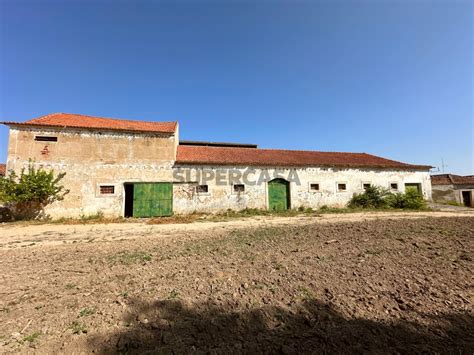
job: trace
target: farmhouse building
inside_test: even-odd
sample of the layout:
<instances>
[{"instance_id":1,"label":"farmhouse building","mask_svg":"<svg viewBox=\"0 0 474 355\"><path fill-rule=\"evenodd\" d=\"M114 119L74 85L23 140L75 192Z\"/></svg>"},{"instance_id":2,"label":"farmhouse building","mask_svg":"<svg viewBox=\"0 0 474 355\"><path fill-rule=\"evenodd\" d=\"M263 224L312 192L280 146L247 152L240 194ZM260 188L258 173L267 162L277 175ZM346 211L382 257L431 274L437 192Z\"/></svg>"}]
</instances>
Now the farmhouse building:
<instances>
[{"instance_id":1,"label":"farmhouse building","mask_svg":"<svg viewBox=\"0 0 474 355\"><path fill-rule=\"evenodd\" d=\"M474 176L462 176L450 174L431 175L433 200L441 202L454 202L469 207L474 207Z\"/></svg>"},{"instance_id":2,"label":"farmhouse building","mask_svg":"<svg viewBox=\"0 0 474 355\"><path fill-rule=\"evenodd\" d=\"M409 187L417 188L426 200L431 198L430 166L407 164L364 153L346 153L263 149L251 144L242 144L184 141L179 141L179 126L177 122L147 122L101 118L74 114L56 113L23 122L2 122L10 127L7 168L19 171L31 161L38 166L66 173L63 183L70 191L63 201L56 202L47 208L47 213L54 217L74 217L102 212L106 216L126 216L143 217L198 212L215 212L230 209L259 208L264 209L284 209L304 207L345 206L354 193L360 193L371 184L402 192Z\"/></svg>"}]
</instances>

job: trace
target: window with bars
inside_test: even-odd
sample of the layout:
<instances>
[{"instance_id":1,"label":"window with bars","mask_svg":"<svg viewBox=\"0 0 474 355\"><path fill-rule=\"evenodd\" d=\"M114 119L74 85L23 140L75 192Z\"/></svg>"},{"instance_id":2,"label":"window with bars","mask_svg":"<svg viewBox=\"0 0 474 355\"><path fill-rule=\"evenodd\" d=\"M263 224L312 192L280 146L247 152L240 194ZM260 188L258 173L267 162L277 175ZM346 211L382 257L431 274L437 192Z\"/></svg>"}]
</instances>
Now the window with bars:
<instances>
[{"instance_id":1,"label":"window with bars","mask_svg":"<svg viewBox=\"0 0 474 355\"><path fill-rule=\"evenodd\" d=\"M347 190L347 188L346 183L338 183L337 186L337 191L339 192L343 192Z\"/></svg>"},{"instance_id":2,"label":"window with bars","mask_svg":"<svg viewBox=\"0 0 474 355\"><path fill-rule=\"evenodd\" d=\"M115 192L115 186L111 185L101 185L100 188L100 194L103 195L110 194L114 194Z\"/></svg>"},{"instance_id":3,"label":"window with bars","mask_svg":"<svg viewBox=\"0 0 474 355\"><path fill-rule=\"evenodd\" d=\"M208 193L208 185L199 185L197 186L196 187L196 193L200 194L207 193Z\"/></svg>"},{"instance_id":4,"label":"window with bars","mask_svg":"<svg viewBox=\"0 0 474 355\"><path fill-rule=\"evenodd\" d=\"M241 193L245 192L245 185L243 184L234 184L233 187L233 192L237 193Z\"/></svg>"}]
</instances>

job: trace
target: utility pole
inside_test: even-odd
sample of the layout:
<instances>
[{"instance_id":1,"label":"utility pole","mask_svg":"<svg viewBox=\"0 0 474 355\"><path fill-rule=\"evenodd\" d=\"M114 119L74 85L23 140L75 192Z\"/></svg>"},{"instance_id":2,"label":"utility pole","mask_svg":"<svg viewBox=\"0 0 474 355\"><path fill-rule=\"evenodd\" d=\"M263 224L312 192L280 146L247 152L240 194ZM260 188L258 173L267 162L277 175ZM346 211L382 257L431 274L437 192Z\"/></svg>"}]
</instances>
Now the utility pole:
<instances>
[{"instance_id":1,"label":"utility pole","mask_svg":"<svg viewBox=\"0 0 474 355\"><path fill-rule=\"evenodd\" d=\"M445 165L444 160L444 158L441 159L442 163L441 166L443 175L445 172L445 167L448 167L448 165Z\"/></svg>"}]
</instances>

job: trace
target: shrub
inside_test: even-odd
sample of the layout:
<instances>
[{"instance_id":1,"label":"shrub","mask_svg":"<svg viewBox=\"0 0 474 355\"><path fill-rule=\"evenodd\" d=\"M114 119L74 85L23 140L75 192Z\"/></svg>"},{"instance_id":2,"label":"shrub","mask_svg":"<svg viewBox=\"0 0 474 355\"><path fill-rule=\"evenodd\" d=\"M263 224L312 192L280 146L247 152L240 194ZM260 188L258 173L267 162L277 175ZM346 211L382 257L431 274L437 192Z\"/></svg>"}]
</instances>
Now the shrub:
<instances>
[{"instance_id":1,"label":"shrub","mask_svg":"<svg viewBox=\"0 0 474 355\"><path fill-rule=\"evenodd\" d=\"M389 206L393 208L406 209L423 209L427 208L426 202L418 191L412 189L408 189L405 193L390 194L387 198L387 202Z\"/></svg>"},{"instance_id":2,"label":"shrub","mask_svg":"<svg viewBox=\"0 0 474 355\"><path fill-rule=\"evenodd\" d=\"M348 203L348 208L385 208L408 209L424 209L427 207L426 202L418 191L413 189L407 189L405 193L392 193L380 187L371 186L362 193L354 195Z\"/></svg>"},{"instance_id":3,"label":"shrub","mask_svg":"<svg viewBox=\"0 0 474 355\"><path fill-rule=\"evenodd\" d=\"M47 171L41 168L36 169L31 161L27 169L23 168L19 176L11 169L6 177L0 177L0 201L4 203L10 208L17 219L30 219L44 217L44 207L49 204L62 199L69 191L64 188L60 183L64 177L65 173L55 175L53 170Z\"/></svg>"},{"instance_id":4,"label":"shrub","mask_svg":"<svg viewBox=\"0 0 474 355\"><path fill-rule=\"evenodd\" d=\"M348 203L348 207L353 208L382 208L387 207L386 197L390 194L387 190L380 187L374 186L369 186L364 192L359 194L355 194Z\"/></svg>"}]
</instances>

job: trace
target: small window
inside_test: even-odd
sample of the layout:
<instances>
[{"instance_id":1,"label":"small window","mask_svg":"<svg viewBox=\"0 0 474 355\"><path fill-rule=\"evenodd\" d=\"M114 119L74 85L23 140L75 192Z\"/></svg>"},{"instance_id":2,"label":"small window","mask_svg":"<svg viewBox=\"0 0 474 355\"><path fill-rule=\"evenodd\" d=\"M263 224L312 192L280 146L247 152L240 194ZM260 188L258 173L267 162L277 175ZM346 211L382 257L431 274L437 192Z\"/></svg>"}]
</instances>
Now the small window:
<instances>
[{"instance_id":1,"label":"small window","mask_svg":"<svg viewBox=\"0 0 474 355\"><path fill-rule=\"evenodd\" d=\"M342 192L346 191L347 187L345 183L338 183L337 186L338 191Z\"/></svg>"},{"instance_id":2,"label":"small window","mask_svg":"<svg viewBox=\"0 0 474 355\"><path fill-rule=\"evenodd\" d=\"M363 185L363 189L366 190L371 187L371 184L369 183L364 183Z\"/></svg>"},{"instance_id":3,"label":"small window","mask_svg":"<svg viewBox=\"0 0 474 355\"><path fill-rule=\"evenodd\" d=\"M233 187L233 192L237 193L241 193L245 192L245 185L243 184L234 184Z\"/></svg>"},{"instance_id":4,"label":"small window","mask_svg":"<svg viewBox=\"0 0 474 355\"><path fill-rule=\"evenodd\" d=\"M53 136L35 136L35 141L40 141L53 142L57 142L58 138Z\"/></svg>"},{"instance_id":5,"label":"small window","mask_svg":"<svg viewBox=\"0 0 474 355\"><path fill-rule=\"evenodd\" d=\"M320 188L318 183L311 183L310 186L310 191L319 191Z\"/></svg>"},{"instance_id":6,"label":"small window","mask_svg":"<svg viewBox=\"0 0 474 355\"><path fill-rule=\"evenodd\" d=\"M396 183L391 183L390 185L390 189L393 190L398 190L398 184Z\"/></svg>"},{"instance_id":7,"label":"small window","mask_svg":"<svg viewBox=\"0 0 474 355\"><path fill-rule=\"evenodd\" d=\"M196 186L196 192L199 193L208 193L208 185L200 185Z\"/></svg>"},{"instance_id":8,"label":"small window","mask_svg":"<svg viewBox=\"0 0 474 355\"><path fill-rule=\"evenodd\" d=\"M100 187L100 194L114 194L115 192L115 186L111 185L103 185L101 186Z\"/></svg>"}]
</instances>

